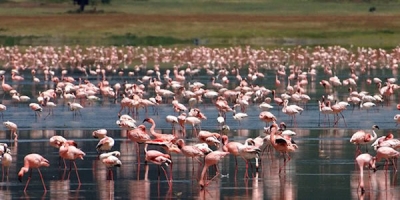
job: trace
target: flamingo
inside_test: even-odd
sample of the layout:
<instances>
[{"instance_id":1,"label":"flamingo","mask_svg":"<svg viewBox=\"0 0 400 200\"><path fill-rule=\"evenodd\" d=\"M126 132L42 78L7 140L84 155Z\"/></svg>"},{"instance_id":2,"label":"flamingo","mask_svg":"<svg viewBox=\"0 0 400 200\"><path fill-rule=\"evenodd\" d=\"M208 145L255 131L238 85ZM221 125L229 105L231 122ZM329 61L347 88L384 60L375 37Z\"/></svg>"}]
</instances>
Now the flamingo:
<instances>
[{"instance_id":1,"label":"flamingo","mask_svg":"<svg viewBox=\"0 0 400 200\"><path fill-rule=\"evenodd\" d=\"M175 128L175 124L176 124L180 123L178 121L178 117L171 115L167 115L165 119L168 124L169 122L172 126L172 129L174 132Z\"/></svg>"},{"instance_id":2,"label":"flamingo","mask_svg":"<svg viewBox=\"0 0 400 200\"><path fill-rule=\"evenodd\" d=\"M245 175L248 179L248 172L247 174L249 160L255 158L256 162L256 172L258 172L258 160L260 157L261 149L260 151L259 147L254 146L255 144L252 138L248 138L250 139L247 139L244 145L240 145L237 147L239 152L239 155L245 160L246 164L246 171ZM250 146L249 144L251 143L252 145Z\"/></svg>"},{"instance_id":3,"label":"flamingo","mask_svg":"<svg viewBox=\"0 0 400 200\"><path fill-rule=\"evenodd\" d=\"M49 101L49 98L44 98L41 105L44 107L48 107L48 111L49 111L47 115L44 119L45 119L51 114L53 115L54 114L53 111L54 107L58 106L53 102Z\"/></svg>"},{"instance_id":4,"label":"flamingo","mask_svg":"<svg viewBox=\"0 0 400 200\"><path fill-rule=\"evenodd\" d=\"M284 101L280 98L278 97L276 97L276 91L274 90L272 90L273 99L274 101L278 106L279 108L279 106L283 106Z\"/></svg>"},{"instance_id":5,"label":"flamingo","mask_svg":"<svg viewBox=\"0 0 400 200\"><path fill-rule=\"evenodd\" d=\"M210 146L216 146L218 149L220 144L219 138L220 140L221 136L219 133L218 133L207 131L200 131L197 137L199 141L203 143L207 143Z\"/></svg>"},{"instance_id":6,"label":"flamingo","mask_svg":"<svg viewBox=\"0 0 400 200\"><path fill-rule=\"evenodd\" d=\"M393 158L397 158L400 156L400 152L397 151L390 147L382 146L384 147L379 147L376 152L376 162L379 162L383 157L386 161L385 162L385 167L386 173L388 169L389 159L392 159L393 166L395 171L397 172L396 164L393 159Z\"/></svg>"},{"instance_id":7,"label":"flamingo","mask_svg":"<svg viewBox=\"0 0 400 200\"><path fill-rule=\"evenodd\" d=\"M142 143L146 142L151 140L150 135L149 136L146 132L146 127L142 124L136 128L128 131L128 139L136 143L136 151L138 159L138 163L140 163L140 151L139 144Z\"/></svg>"},{"instance_id":8,"label":"flamingo","mask_svg":"<svg viewBox=\"0 0 400 200\"><path fill-rule=\"evenodd\" d=\"M121 167L122 163L119 159L120 153L119 151L115 151L111 152L105 153L100 154L99 158L101 161L106 167L108 169L109 175L111 178L111 180L113 180L113 176L112 167Z\"/></svg>"},{"instance_id":9,"label":"flamingo","mask_svg":"<svg viewBox=\"0 0 400 200\"><path fill-rule=\"evenodd\" d=\"M261 113L260 111L259 118L260 120L266 123L266 127L270 122L273 122L277 120L277 119L271 112L267 111L262 111Z\"/></svg>"},{"instance_id":10,"label":"flamingo","mask_svg":"<svg viewBox=\"0 0 400 200\"><path fill-rule=\"evenodd\" d=\"M369 109L371 109L371 108L376 106L376 104L372 102L364 102L364 97L362 101L361 99L360 106L360 108L363 109L367 110L368 113Z\"/></svg>"},{"instance_id":11,"label":"flamingo","mask_svg":"<svg viewBox=\"0 0 400 200\"><path fill-rule=\"evenodd\" d=\"M358 155L355 159L359 167L360 171L360 175L359 186L361 190L361 194L364 194L365 190L364 188L363 171L364 167L368 167L368 168L376 170L375 164L375 160L371 155L367 153L365 153Z\"/></svg>"},{"instance_id":12,"label":"flamingo","mask_svg":"<svg viewBox=\"0 0 400 200\"><path fill-rule=\"evenodd\" d=\"M235 160L235 166L237 170L237 156L240 156L240 150L239 152L240 147L245 145L239 142L229 142L228 136L227 135L223 135L221 136L222 146L223 144L222 149L224 152L228 152L234 156ZM249 139L246 139L245 144L248 144L251 140L251 138L247 138Z\"/></svg>"},{"instance_id":13,"label":"flamingo","mask_svg":"<svg viewBox=\"0 0 400 200\"><path fill-rule=\"evenodd\" d=\"M15 71L12 71L12 74L11 79L14 81L20 82L24 80L24 77L17 75L15 75L19 72Z\"/></svg>"},{"instance_id":14,"label":"flamingo","mask_svg":"<svg viewBox=\"0 0 400 200\"><path fill-rule=\"evenodd\" d=\"M393 138L393 135L392 134L388 134L392 136L392 138L391 138L387 136L385 136L384 140L379 143L373 148L377 149L381 147L390 147L394 149L399 149L400 147L400 140L398 139Z\"/></svg>"},{"instance_id":15,"label":"flamingo","mask_svg":"<svg viewBox=\"0 0 400 200\"><path fill-rule=\"evenodd\" d=\"M5 110L6 112L7 108L4 104L0 104L0 108L1 116L2 120L4 118L4 114L3 114Z\"/></svg>"},{"instance_id":16,"label":"flamingo","mask_svg":"<svg viewBox=\"0 0 400 200\"><path fill-rule=\"evenodd\" d=\"M103 138L107 135L107 130L105 129L99 129L94 131L93 130L92 135L95 139L96 138L102 139Z\"/></svg>"},{"instance_id":17,"label":"flamingo","mask_svg":"<svg viewBox=\"0 0 400 200\"><path fill-rule=\"evenodd\" d=\"M58 149L65 143L69 143L69 145L73 145L73 146L77 147L77 144L72 140L68 140L63 137L59 135L56 135L52 136L49 140L50 146L54 147ZM66 165L64 160L64 168L66 168ZM62 159L61 155L60 158L61 159ZM59 164L60 166L60 161Z\"/></svg>"},{"instance_id":18,"label":"flamingo","mask_svg":"<svg viewBox=\"0 0 400 200\"><path fill-rule=\"evenodd\" d=\"M241 124L241 120L248 117L248 114L246 113L239 112L238 114L235 109L236 108L231 109L233 110L233 118L238 121L239 125Z\"/></svg>"},{"instance_id":19,"label":"flamingo","mask_svg":"<svg viewBox=\"0 0 400 200\"><path fill-rule=\"evenodd\" d=\"M361 144L365 144L372 143L377 137L375 130L380 128L376 125L373 125L372 128L372 137L370 133L366 133L365 131L361 130L358 131L353 134L350 140L350 142L356 145L357 145L356 152L356 154L359 154L361 152L360 147ZM368 153L368 149L366 145L366 150Z\"/></svg>"},{"instance_id":20,"label":"flamingo","mask_svg":"<svg viewBox=\"0 0 400 200\"><path fill-rule=\"evenodd\" d=\"M186 145L184 140L182 139L180 139L176 141L176 143L179 149L181 150L182 154L188 157L192 158L192 163L194 159L201 165L201 161L197 158L200 157L204 157L205 154L197 147L189 145ZM192 170L194 170L194 165L192 165Z\"/></svg>"},{"instance_id":21,"label":"flamingo","mask_svg":"<svg viewBox=\"0 0 400 200\"><path fill-rule=\"evenodd\" d=\"M192 132L195 136L196 135L198 134L198 130L197 130L196 126L200 126L201 122L202 122L198 117L190 116L188 117L186 117L184 123L186 124L190 124L192 127Z\"/></svg>"},{"instance_id":22,"label":"flamingo","mask_svg":"<svg viewBox=\"0 0 400 200\"><path fill-rule=\"evenodd\" d=\"M2 83L2 89L4 93L3 98L4 99L5 94L11 91L12 89L13 91L13 87L10 85L6 83L5 82L5 76L3 75L1 75Z\"/></svg>"},{"instance_id":23,"label":"flamingo","mask_svg":"<svg viewBox=\"0 0 400 200\"><path fill-rule=\"evenodd\" d=\"M96 146L97 153L98 152L110 151L114 145L114 139L108 136L103 136L103 138L100 138L100 140Z\"/></svg>"},{"instance_id":24,"label":"flamingo","mask_svg":"<svg viewBox=\"0 0 400 200\"><path fill-rule=\"evenodd\" d=\"M136 120L134 120L131 116L124 114L119 117L119 120L116 121L116 124L120 127L124 129L133 129L137 128L136 124Z\"/></svg>"},{"instance_id":25,"label":"flamingo","mask_svg":"<svg viewBox=\"0 0 400 200\"><path fill-rule=\"evenodd\" d=\"M68 102L67 104L69 107L70 111L73 111L73 115L76 116L77 114L78 112L81 117L82 115L80 111L83 107L82 105L78 103L74 103Z\"/></svg>"},{"instance_id":26,"label":"flamingo","mask_svg":"<svg viewBox=\"0 0 400 200\"><path fill-rule=\"evenodd\" d=\"M397 127L400 122L400 114L396 114L394 117L394 121L396 121L396 125Z\"/></svg>"},{"instance_id":27,"label":"flamingo","mask_svg":"<svg viewBox=\"0 0 400 200\"><path fill-rule=\"evenodd\" d=\"M12 161L11 150L8 148L5 149L7 150L3 153L1 161L2 163L2 181L4 181L4 176L6 173L6 178L8 182L9 169L12 163Z\"/></svg>"},{"instance_id":28,"label":"flamingo","mask_svg":"<svg viewBox=\"0 0 400 200\"><path fill-rule=\"evenodd\" d=\"M224 118L221 114L222 113L218 113L217 121L219 125L223 125L225 123L225 119Z\"/></svg>"},{"instance_id":29,"label":"flamingo","mask_svg":"<svg viewBox=\"0 0 400 200\"><path fill-rule=\"evenodd\" d=\"M150 134L154 136L156 139L165 141L174 143L176 140L177 139L176 136L169 134L163 134L155 132L156 123L155 122L152 118L147 118L145 119L144 119L143 123L146 122L150 123L151 125L150 130Z\"/></svg>"},{"instance_id":30,"label":"flamingo","mask_svg":"<svg viewBox=\"0 0 400 200\"><path fill-rule=\"evenodd\" d=\"M43 110L41 106L39 104L35 103L30 103L29 106L31 110L35 112L35 118L36 116L40 117L40 112L44 111Z\"/></svg>"},{"instance_id":31,"label":"flamingo","mask_svg":"<svg viewBox=\"0 0 400 200\"><path fill-rule=\"evenodd\" d=\"M70 160L74 165L79 185L81 184L80 178L78 173L76 164L75 160L78 158L82 159L83 161L83 158L86 154L81 150L70 144L66 142L59 148L59 154L63 159ZM71 171L71 167L70 165L70 169ZM68 176L69 178L69 175Z\"/></svg>"},{"instance_id":32,"label":"flamingo","mask_svg":"<svg viewBox=\"0 0 400 200\"><path fill-rule=\"evenodd\" d=\"M155 150L147 150L147 143L145 146L145 160L147 165L147 162L150 162L157 165L162 168L163 171L168 182L169 186L171 186L170 180L171 182L172 180L172 162L170 158L171 158L169 154L165 154L159 151ZM170 172L170 178L169 180L166 172L162 165L164 164L171 167Z\"/></svg>"},{"instance_id":33,"label":"flamingo","mask_svg":"<svg viewBox=\"0 0 400 200\"><path fill-rule=\"evenodd\" d=\"M270 126L270 140L271 144L274 148L276 150L281 153L282 153L284 159L284 163L283 166L279 168L279 173L281 173L282 168L284 168L286 166L287 162L289 162L291 158L290 157L289 152L293 152L298 148L297 145L292 143L291 141L284 138L278 138L277 139L276 134L279 129L277 124L274 124Z\"/></svg>"},{"instance_id":34,"label":"flamingo","mask_svg":"<svg viewBox=\"0 0 400 200\"><path fill-rule=\"evenodd\" d=\"M302 108L296 105L288 105L288 101L286 98L284 101L284 105L282 109L282 112L288 115L292 118L292 123L297 124L295 115L298 114L302 112L303 110Z\"/></svg>"},{"instance_id":35,"label":"flamingo","mask_svg":"<svg viewBox=\"0 0 400 200\"><path fill-rule=\"evenodd\" d=\"M18 139L17 130L18 128L16 124L12 122L8 121L4 122L3 121L3 125L11 131L10 140L12 139L12 134L14 134L14 141L17 141Z\"/></svg>"},{"instance_id":36,"label":"flamingo","mask_svg":"<svg viewBox=\"0 0 400 200\"><path fill-rule=\"evenodd\" d=\"M30 169L30 174L26 183L24 190L25 193L27 188L27 187L29 184L31 177L32 173L32 169L35 168L38 170L44 189L45 193L47 191L43 178L42 174L39 168L42 167L48 167L50 166L49 161L42 156L38 154L34 153L30 154L29 154L24 157L24 166L22 167L21 168L18 174L18 178L20 182L22 182L22 178L26 172L28 172Z\"/></svg>"},{"instance_id":37,"label":"flamingo","mask_svg":"<svg viewBox=\"0 0 400 200\"><path fill-rule=\"evenodd\" d=\"M328 118L328 127L330 123L329 115L331 114L335 114L334 113L331 107L325 105L325 103L323 103L319 100L318 99L319 109L319 114L322 114L320 113L324 114L324 118L325 120L327 116ZM319 119L318 126L320 126L320 115L319 115Z\"/></svg>"},{"instance_id":38,"label":"flamingo","mask_svg":"<svg viewBox=\"0 0 400 200\"><path fill-rule=\"evenodd\" d=\"M205 175L207 170L209 166L215 165L223 158L227 155L229 154L229 152L217 151L213 151L205 156L205 163L202 170L201 175L199 182L199 184L201 188L202 189L210 183L213 179L219 175L219 171L217 167L216 175L213 178L208 181L205 181L206 176Z\"/></svg>"}]
</instances>

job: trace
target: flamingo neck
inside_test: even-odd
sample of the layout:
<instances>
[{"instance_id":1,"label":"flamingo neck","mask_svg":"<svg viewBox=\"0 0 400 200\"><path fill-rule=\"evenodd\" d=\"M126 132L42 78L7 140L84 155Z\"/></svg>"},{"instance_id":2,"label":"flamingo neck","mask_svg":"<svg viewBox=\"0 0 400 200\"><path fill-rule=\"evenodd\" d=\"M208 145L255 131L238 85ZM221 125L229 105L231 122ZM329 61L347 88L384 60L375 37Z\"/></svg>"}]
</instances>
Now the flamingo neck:
<instances>
[{"instance_id":1,"label":"flamingo neck","mask_svg":"<svg viewBox=\"0 0 400 200\"><path fill-rule=\"evenodd\" d=\"M150 123L152 124L150 128L150 132L152 135L156 135L155 129L155 125L156 126L154 122Z\"/></svg>"},{"instance_id":2,"label":"flamingo neck","mask_svg":"<svg viewBox=\"0 0 400 200\"><path fill-rule=\"evenodd\" d=\"M373 135L371 139L371 140L375 140L377 137L377 135L374 128L372 131Z\"/></svg>"},{"instance_id":3,"label":"flamingo neck","mask_svg":"<svg viewBox=\"0 0 400 200\"><path fill-rule=\"evenodd\" d=\"M273 146L277 145L276 144L275 137L276 127L274 127L273 131L271 128L270 137L270 141Z\"/></svg>"},{"instance_id":4,"label":"flamingo neck","mask_svg":"<svg viewBox=\"0 0 400 200\"><path fill-rule=\"evenodd\" d=\"M29 166L27 166L23 165L25 166L21 168L18 174L18 176L22 177L25 173L29 171Z\"/></svg>"}]
</instances>

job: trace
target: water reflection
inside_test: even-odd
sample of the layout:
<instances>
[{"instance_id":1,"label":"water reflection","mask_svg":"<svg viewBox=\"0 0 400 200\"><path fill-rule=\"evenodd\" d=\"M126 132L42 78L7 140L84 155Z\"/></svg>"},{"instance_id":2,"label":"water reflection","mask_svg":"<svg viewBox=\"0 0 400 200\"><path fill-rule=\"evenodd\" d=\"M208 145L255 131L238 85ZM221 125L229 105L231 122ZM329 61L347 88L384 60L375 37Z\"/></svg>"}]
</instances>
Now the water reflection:
<instances>
[{"instance_id":1,"label":"water reflection","mask_svg":"<svg viewBox=\"0 0 400 200\"><path fill-rule=\"evenodd\" d=\"M365 193L361 194L360 190L355 188L358 188L359 180L360 174L359 176L359 171L354 171L351 176L351 183L350 183L352 190L351 194L353 199L375 199L379 200L388 199L396 199L400 198L400 192L396 183L397 179L397 173L385 173L384 170L379 170L375 173L371 172L369 174L364 176L365 188Z\"/></svg>"},{"instance_id":2,"label":"water reflection","mask_svg":"<svg viewBox=\"0 0 400 200\"><path fill-rule=\"evenodd\" d=\"M5 198L9 195L18 197L25 184L19 184L15 175L17 171L23 164L24 155L34 152L44 155L51 163L50 167L43 170L46 185L50 185L49 193L44 196L53 199L66 198L70 199L96 197L100 199L110 199L123 197L151 199L156 198L182 198L192 196L202 199L214 198L291 199L323 198L328 194L334 194L343 199L357 198L372 199L395 199L399 196L398 192L399 188L397 184L398 176L390 171L386 178L384 171L380 169L375 173L371 173L371 177L365 176L366 193L362 196L357 191L359 178L359 174L354 162L355 146L348 142L350 136L354 130L336 129L307 129L297 128L292 130L298 133L294 138L299 147L298 151L291 154L291 159L288 163L284 172L278 173L283 161L281 156L274 152L265 153L261 158L261 166L260 171L249 178L245 178L245 163L242 158L238 158L238 168L236 168L233 156L229 155L219 163L220 174L203 192L198 185L198 180L202 166L181 154L172 154L173 165L172 170L173 182L170 188L161 170L159 172L156 165L144 165L144 152L140 156L142 162L138 162L136 151L136 145L121 136L121 129L107 130L115 140L114 150L118 150L122 153L120 158L123 164L120 168L113 169L114 175L114 181L107 180L107 169L98 159L98 155L95 149L98 140L90 137L92 130L69 130L65 131L57 130L21 130L21 139L16 143L7 140L0 141L8 143L14 161L10 169L9 183L5 181L1 183ZM77 161L81 178L82 185L77 184L73 167L71 172L58 167L59 158L57 150L49 145L47 138L55 134L63 134L75 140L83 151L87 153L84 160ZM43 194L41 181L34 174L27 193L23 198L42 198ZM255 137L264 133L259 130L248 130L245 136L231 137L236 141L243 142L246 137ZM64 173L74 173L68 178L62 178ZM216 173L214 168L210 166L210 176ZM317 192L309 194L311 190L320 190L326 193ZM151 149L164 150L155 146ZM342 183L348 179L349 185ZM230 132L229 135L236 135L236 132ZM188 144L195 141L188 139Z\"/></svg>"}]
</instances>

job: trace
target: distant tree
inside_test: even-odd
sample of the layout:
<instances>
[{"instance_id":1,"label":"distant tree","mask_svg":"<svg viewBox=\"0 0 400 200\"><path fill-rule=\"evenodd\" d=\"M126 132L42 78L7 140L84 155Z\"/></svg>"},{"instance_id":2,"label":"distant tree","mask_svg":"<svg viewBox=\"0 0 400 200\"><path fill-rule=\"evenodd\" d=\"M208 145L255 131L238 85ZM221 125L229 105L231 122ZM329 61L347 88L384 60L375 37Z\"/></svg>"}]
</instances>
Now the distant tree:
<instances>
[{"instance_id":1,"label":"distant tree","mask_svg":"<svg viewBox=\"0 0 400 200\"><path fill-rule=\"evenodd\" d=\"M76 4L80 6L80 9L79 9L82 13L84 10L85 6L89 4L89 0L73 0L74 5L76 5Z\"/></svg>"},{"instance_id":2,"label":"distant tree","mask_svg":"<svg viewBox=\"0 0 400 200\"><path fill-rule=\"evenodd\" d=\"M79 11L82 12L84 11L85 7L86 6L90 4L93 8L94 11L96 11L96 7L100 1L100 0L73 0L73 4L75 5L79 5L80 6ZM101 0L102 5L103 4L110 4L111 0Z\"/></svg>"}]
</instances>

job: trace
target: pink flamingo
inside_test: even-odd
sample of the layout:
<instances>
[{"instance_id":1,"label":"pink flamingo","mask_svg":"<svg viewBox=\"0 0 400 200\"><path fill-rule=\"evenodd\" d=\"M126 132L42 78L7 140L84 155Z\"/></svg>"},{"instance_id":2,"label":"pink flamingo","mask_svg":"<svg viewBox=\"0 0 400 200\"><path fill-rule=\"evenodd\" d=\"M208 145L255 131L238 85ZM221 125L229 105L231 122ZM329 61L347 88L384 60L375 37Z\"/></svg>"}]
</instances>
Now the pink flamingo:
<instances>
[{"instance_id":1,"label":"pink flamingo","mask_svg":"<svg viewBox=\"0 0 400 200\"><path fill-rule=\"evenodd\" d=\"M205 182L206 177L205 175L207 170L209 166L216 165L222 158L229 154L229 152L218 151L214 151L210 153L205 157L205 163L202 170L201 175L199 182L199 184L201 188L202 189L210 183L213 179L219 175L219 171L217 166L217 169L216 174L213 178L208 181Z\"/></svg>"},{"instance_id":2,"label":"pink flamingo","mask_svg":"<svg viewBox=\"0 0 400 200\"><path fill-rule=\"evenodd\" d=\"M361 152L360 147L361 144L366 144L364 145L371 143L377 138L377 133L376 135L375 129L379 129L380 128L376 125L373 125L372 128L372 136L371 134L361 130L358 131L353 134L350 140L350 142L356 145L357 145L356 152L357 156ZM366 151L368 152L367 145L366 147Z\"/></svg>"},{"instance_id":3,"label":"pink flamingo","mask_svg":"<svg viewBox=\"0 0 400 200\"><path fill-rule=\"evenodd\" d=\"M282 105L284 105L282 109L282 112L286 114L292 118L292 123L297 124L296 119L296 114L298 114L302 112L303 110L302 108L296 105L288 105L288 100L286 100L288 99L284 100L284 104Z\"/></svg>"},{"instance_id":4,"label":"pink flamingo","mask_svg":"<svg viewBox=\"0 0 400 200\"><path fill-rule=\"evenodd\" d=\"M1 75L2 83L2 89L4 93L3 98L4 99L5 94L11 91L12 89L13 91L13 87L10 85L6 83L5 82L5 76L3 75Z\"/></svg>"},{"instance_id":5,"label":"pink flamingo","mask_svg":"<svg viewBox=\"0 0 400 200\"><path fill-rule=\"evenodd\" d=\"M284 168L286 166L287 162L289 162L291 158L290 157L289 152L293 152L298 148L297 145L292 143L291 140L286 139L282 137L278 138L276 136L277 131L279 130L277 124L274 124L270 126L270 140L271 144L274 148L276 150L281 153L282 153L284 159L284 163L283 166L279 168L279 173L281 173L282 168Z\"/></svg>"},{"instance_id":6,"label":"pink flamingo","mask_svg":"<svg viewBox=\"0 0 400 200\"><path fill-rule=\"evenodd\" d=\"M59 135L56 135L52 136L49 140L50 146L54 147L58 149L60 149L61 146L65 143L70 143L68 144L76 147L77 147L77 144L72 140L68 140L63 137ZM64 168L66 168L65 160L63 158L64 164ZM62 158L60 155L59 165L60 167L60 161Z\"/></svg>"},{"instance_id":7,"label":"pink flamingo","mask_svg":"<svg viewBox=\"0 0 400 200\"><path fill-rule=\"evenodd\" d=\"M99 152L107 151L111 150L114 145L114 139L108 136L103 136L103 138L101 138L96 147L96 150Z\"/></svg>"},{"instance_id":8,"label":"pink flamingo","mask_svg":"<svg viewBox=\"0 0 400 200\"><path fill-rule=\"evenodd\" d=\"M22 167L21 168L18 174L18 178L20 182L22 182L22 178L26 172L28 172L30 169L30 174L26 183L24 190L25 193L27 188L27 187L29 184L31 178L32 172L32 168L36 168L38 170L44 189L45 193L47 191L43 178L42 174L39 168L42 167L48 167L50 166L49 161L42 156L38 154L32 153L34 154L29 154L24 157L24 166Z\"/></svg>"},{"instance_id":9,"label":"pink flamingo","mask_svg":"<svg viewBox=\"0 0 400 200\"><path fill-rule=\"evenodd\" d=\"M219 141L221 137L222 136L218 133L208 131L204 131L204 130L199 132L197 137L200 142L206 143L210 146L216 146L218 149L221 142Z\"/></svg>"},{"instance_id":10,"label":"pink flamingo","mask_svg":"<svg viewBox=\"0 0 400 200\"><path fill-rule=\"evenodd\" d=\"M248 168L249 160L255 158L256 162L256 172L258 172L258 169L259 165L258 160L260 157L261 150L258 147L254 146L255 144L252 138L248 138L245 143L246 144L238 146L239 155L245 160L246 164L246 170L245 177L248 178ZM248 144L253 144L251 145Z\"/></svg>"},{"instance_id":11,"label":"pink flamingo","mask_svg":"<svg viewBox=\"0 0 400 200\"><path fill-rule=\"evenodd\" d=\"M100 138L100 139L104 138L107 134L107 130L105 129L99 129L97 130L96 130L92 132L92 136L95 138Z\"/></svg>"},{"instance_id":12,"label":"pink flamingo","mask_svg":"<svg viewBox=\"0 0 400 200\"><path fill-rule=\"evenodd\" d=\"M189 145L186 145L184 140L182 139L180 139L176 141L176 143L178 147L181 151L184 156L192 158L192 163L195 158L200 165L202 164L198 157L204 157L204 153L197 147ZM194 165L192 165L192 169L194 172Z\"/></svg>"},{"instance_id":13,"label":"pink flamingo","mask_svg":"<svg viewBox=\"0 0 400 200\"><path fill-rule=\"evenodd\" d=\"M396 128L400 122L400 114L396 114L393 119L394 119L394 120L396 123ZM399 105L400 105L400 104L399 103Z\"/></svg>"},{"instance_id":14,"label":"pink flamingo","mask_svg":"<svg viewBox=\"0 0 400 200\"><path fill-rule=\"evenodd\" d=\"M273 99L274 101L278 106L279 108L279 106L283 106L284 101L280 98L278 97L276 97L276 91L274 90L272 90Z\"/></svg>"},{"instance_id":15,"label":"pink flamingo","mask_svg":"<svg viewBox=\"0 0 400 200\"><path fill-rule=\"evenodd\" d=\"M149 136L146 132L146 128L144 125L140 125L136 128L128 131L128 139L136 143L136 151L138 159L138 163L140 163L140 149L139 145L140 143L144 143L151 140L150 135Z\"/></svg>"},{"instance_id":16,"label":"pink flamingo","mask_svg":"<svg viewBox=\"0 0 400 200\"><path fill-rule=\"evenodd\" d=\"M68 143L64 143L60 148L59 151L59 155L64 159L72 161L74 165L78 181L79 185L81 184L80 178L78 173L76 164L75 160L78 158L82 159L83 161L83 156L87 155L81 150L73 146ZM70 165L70 169L71 171L71 167ZM69 179L69 174L68 177Z\"/></svg>"},{"instance_id":17,"label":"pink flamingo","mask_svg":"<svg viewBox=\"0 0 400 200\"><path fill-rule=\"evenodd\" d=\"M147 143L145 146L145 157L146 165L148 161L149 162L153 163L161 167L164 172L166 178L168 182L169 186L171 186L170 180L171 182L172 180L172 162L170 158L171 158L169 154L165 154L159 151L155 150L147 150ZM171 165L170 166L170 178L169 180L166 172L162 165L164 164L167 166Z\"/></svg>"},{"instance_id":18,"label":"pink flamingo","mask_svg":"<svg viewBox=\"0 0 400 200\"><path fill-rule=\"evenodd\" d=\"M239 156L239 149L238 147L243 144L239 142L229 142L228 136L226 135L222 135L222 149L224 152L228 152L234 156L235 160L235 164L236 170L238 166L237 163L237 156Z\"/></svg>"},{"instance_id":19,"label":"pink flamingo","mask_svg":"<svg viewBox=\"0 0 400 200\"><path fill-rule=\"evenodd\" d=\"M390 147L380 147L377 149L376 162L379 162L383 157L386 161L385 162L385 169L387 173L389 163L389 159L392 159L393 166L395 171L397 172L396 164L393 159L393 158L397 158L400 156L400 152L397 151Z\"/></svg>"},{"instance_id":20,"label":"pink flamingo","mask_svg":"<svg viewBox=\"0 0 400 200\"><path fill-rule=\"evenodd\" d=\"M266 123L267 126L270 122L273 122L277 120L276 118L271 112L267 111L262 111L259 115L259 119L262 121Z\"/></svg>"},{"instance_id":21,"label":"pink flamingo","mask_svg":"<svg viewBox=\"0 0 400 200\"><path fill-rule=\"evenodd\" d=\"M40 112L44 111L43 110L41 106L39 104L35 103L30 103L29 106L31 110L35 112L35 118L36 116L40 117Z\"/></svg>"},{"instance_id":22,"label":"pink flamingo","mask_svg":"<svg viewBox=\"0 0 400 200\"><path fill-rule=\"evenodd\" d=\"M113 180L113 176L112 167L121 167L122 163L119 159L120 153L119 151L112 151L114 152L102 153L99 157L99 158L103 164L107 167L109 174L109 175L111 178L111 180Z\"/></svg>"},{"instance_id":23,"label":"pink flamingo","mask_svg":"<svg viewBox=\"0 0 400 200\"><path fill-rule=\"evenodd\" d=\"M150 134L154 136L156 139L174 143L176 141L177 137L173 135L169 134L163 134L155 132L156 123L155 122L152 118L148 118L144 119L143 123L146 122L150 123L151 125L150 130Z\"/></svg>"},{"instance_id":24,"label":"pink flamingo","mask_svg":"<svg viewBox=\"0 0 400 200\"><path fill-rule=\"evenodd\" d=\"M12 134L14 134L14 141L17 141L18 139L17 130L18 128L16 124L12 122L8 121L4 122L3 121L3 125L11 131L10 140L12 139Z\"/></svg>"},{"instance_id":25,"label":"pink flamingo","mask_svg":"<svg viewBox=\"0 0 400 200\"><path fill-rule=\"evenodd\" d=\"M4 176L6 173L6 178L8 182L9 168L11 166L12 160L11 151L10 149L5 147L6 149L6 150L2 156L2 160L1 158L2 164L2 181L4 181Z\"/></svg>"},{"instance_id":26,"label":"pink flamingo","mask_svg":"<svg viewBox=\"0 0 400 200\"><path fill-rule=\"evenodd\" d=\"M361 190L361 194L363 194L365 191L364 187L363 172L364 167L372 168L372 169L376 170L375 165L375 161L373 157L369 154L367 153L363 153L365 154L360 154L360 155L356 157L356 161L359 167L360 171L360 177L359 186Z\"/></svg>"},{"instance_id":27,"label":"pink flamingo","mask_svg":"<svg viewBox=\"0 0 400 200\"><path fill-rule=\"evenodd\" d=\"M18 73L13 71L12 74L11 79L14 81L16 81L20 82L24 80L24 78L22 76L16 75Z\"/></svg>"},{"instance_id":28,"label":"pink flamingo","mask_svg":"<svg viewBox=\"0 0 400 200\"><path fill-rule=\"evenodd\" d=\"M346 107L340 104L337 104L331 105L331 103L332 102L328 101L327 106L331 108L333 113L334 114L336 115L336 119L334 123L334 126L337 125L340 119L339 114L340 114L344 122L346 127L347 127L347 123L346 122L343 113L342 115L342 111L346 109ZM324 101L323 102L324 104Z\"/></svg>"},{"instance_id":29,"label":"pink flamingo","mask_svg":"<svg viewBox=\"0 0 400 200\"><path fill-rule=\"evenodd\" d=\"M3 120L4 116L3 112L7 110L7 108L4 104L0 104L0 107L1 117ZM396 125L397 127L397 124Z\"/></svg>"}]
</instances>

